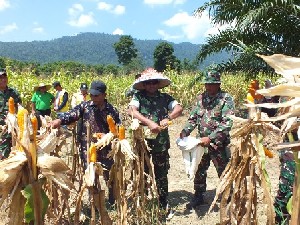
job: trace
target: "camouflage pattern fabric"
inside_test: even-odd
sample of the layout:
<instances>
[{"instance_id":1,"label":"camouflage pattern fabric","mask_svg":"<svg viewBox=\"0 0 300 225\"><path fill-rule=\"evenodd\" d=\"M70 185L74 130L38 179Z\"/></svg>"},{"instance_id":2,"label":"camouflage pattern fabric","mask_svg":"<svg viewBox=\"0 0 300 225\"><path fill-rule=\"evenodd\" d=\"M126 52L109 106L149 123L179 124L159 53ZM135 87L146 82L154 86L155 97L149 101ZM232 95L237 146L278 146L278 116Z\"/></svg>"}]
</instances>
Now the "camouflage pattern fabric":
<instances>
[{"instance_id":1,"label":"camouflage pattern fabric","mask_svg":"<svg viewBox=\"0 0 300 225\"><path fill-rule=\"evenodd\" d=\"M274 204L276 216L275 218L276 224L280 225L289 224L288 221L290 220L290 216L288 212L287 211L286 206L289 200L293 193L293 188L295 173L295 163L293 155L294 154L290 151L283 151L280 156L280 160L281 166L279 180L279 187L277 192L277 196L275 197Z\"/></svg>"},{"instance_id":2,"label":"camouflage pattern fabric","mask_svg":"<svg viewBox=\"0 0 300 225\"><path fill-rule=\"evenodd\" d=\"M210 97L207 92L205 92L198 96L195 105L191 112L187 122L182 131L187 137L197 126L198 130L197 137L200 138L205 137L209 137L211 141L211 144L208 148L208 153L204 155L200 163L194 179L194 186L197 193L206 191L206 174L211 160L212 160L217 170L219 177L229 161L229 157L226 153L226 147L230 142L229 132L232 126L232 120L228 117L234 114L235 107L234 106L234 102L232 96L227 93L220 90L215 97Z\"/></svg>"},{"instance_id":3,"label":"camouflage pattern fabric","mask_svg":"<svg viewBox=\"0 0 300 225\"><path fill-rule=\"evenodd\" d=\"M160 207L163 209L166 209L168 201L167 202L168 196L168 171L170 168L169 158L170 158L168 151L169 147L171 146L163 146L165 147L164 151L160 152L150 152L151 157L154 167L155 180L156 182L159 198ZM148 141L148 145L150 148L154 146ZM145 170L148 171L148 169Z\"/></svg>"},{"instance_id":4,"label":"camouflage pattern fabric","mask_svg":"<svg viewBox=\"0 0 300 225\"><path fill-rule=\"evenodd\" d=\"M116 108L106 101L105 102L105 106L103 110L101 110L91 101L87 101L79 104L73 109L61 114L59 117L62 121L61 125L68 125L72 123L77 121L82 118L82 126L80 138L79 142L81 146L80 151L80 155L85 169L87 160L86 158L87 146L87 141L96 141L92 136L93 133L109 133L109 127L107 121L107 115L111 115L117 125L121 123L119 113ZM97 161L101 162L105 168L109 170L113 163L112 159L108 159L107 155L111 148L111 146L107 146L100 151L97 151ZM90 140L87 140L87 126L88 122L90 125Z\"/></svg>"},{"instance_id":5,"label":"camouflage pattern fabric","mask_svg":"<svg viewBox=\"0 0 300 225\"><path fill-rule=\"evenodd\" d=\"M168 191L168 171L170 167L169 162L169 155L168 150L170 147L170 139L168 129L164 129L157 135L156 139L147 139L147 143L150 149L151 158L154 165L154 170L157 188L158 190L160 206L163 209L165 209L167 205ZM139 91L134 94L133 99L140 102L139 112L144 116L148 118L157 123L165 118L167 118L169 109L168 108L169 104L175 100L173 97L165 93L162 93L158 91L156 96L147 96L144 91Z\"/></svg>"},{"instance_id":6,"label":"camouflage pattern fabric","mask_svg":"<svg viewBox=\"0 0 300 225\"><path fill-rule=\"evenodd\" d=\"M140 91L136 93L135 93L133 97L133 100L138 101L140 104L139 112L144 116L155 122L159 124L159 121L163 120L163 119L168 117L168 111L169 113L168 105L175 100L173 97L165 93L162 93L158 91L156 96L147 96L144 91ZM152 141L152 145L151 150L153 152L160 152L165 151L165 149L170 147L170 140L169 136L168 129L164 129L159 133L154 141Z\"/></svg>"},{"instance_id":7,"label":"camouflage pattern fabric","mask_svg":"<svg viewBox=\"0 0 300 225\"><path fill-rule=\"evenodd\" d=\"M225 147L220 147L214 148L210 145L208 148L208 153L205 153L202 157L202 159L198 167L194 180L194 190L198 193L202 193L206 192L206 190L207 184L206 186L207 171L210 165L211 160L212 161L216 169L218 176L219 177L220 177L225 168L229 161L229 157L227 156Z\"/></svg>"},{"instance_id":8,"label":"camouflage pattern fabric","mask_svg":"<svg viewBox=\"0 0 300 225\"><path fill-rule=\"evenodd\" d=\"M0 125L4 125L6 124L5 121L8 111L8 100L10 97L14 98L14 100L15 104L20 103L21 103L21 99L19 93L13 88L8 87L4 92L0 91ZM8 157L11 150L12 143L11 142L11 134L7 133L3 133L5 134L2 134L0 142L0 160Z\"/></svg>"}]
</instances>

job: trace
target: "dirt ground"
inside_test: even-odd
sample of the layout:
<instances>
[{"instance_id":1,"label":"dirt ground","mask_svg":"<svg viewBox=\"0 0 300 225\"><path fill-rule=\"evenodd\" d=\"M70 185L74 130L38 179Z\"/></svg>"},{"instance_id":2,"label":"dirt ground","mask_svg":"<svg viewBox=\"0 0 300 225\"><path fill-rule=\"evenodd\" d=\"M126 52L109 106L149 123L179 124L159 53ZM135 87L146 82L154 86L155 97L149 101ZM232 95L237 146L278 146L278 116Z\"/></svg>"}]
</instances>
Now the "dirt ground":
<instances>
[{"instance_id":1,"label":"dirt ground","mask_svg":"<svg viewBox=\"0 0 300 225\"><path fill-rule=\"evenodd\" d=\"M177 147L175 141L183 126L188 116L183 116L173 121L173 125L169 127L170 135L171 139L170 160L171 167L169 173L168 180L169 178L169 199L171 207L175 210L175 214L171 220L166 223L169 225L213 225L219 223L219 208L215 207L211 213L207 213L211 203L214 199L216 188L220 182L212 162L209 168L207 179L207 191L204 199L210 204L201 206L195 210L186 210L186 206L193 194L193 182L189 180L186 174L181 152ZM279 174L279 162L278 155L275 153L275 158L266 158L266 168L268 172L272 186L272 196L276 196ZM262 202L262 196L258 196L261 204L258 211L259 224L266 224L266 218L265 214L266 210Z\"/></svg>"},{"instance_id":2,"label":"dirt ground","mask_svg":"<svg viewBox=\"0 0 300 225\"><path fill-rule=\"evenodd\" d=\"M215 195L216 188L220 182L212 162L208 172L207 183L207 191L204 199L209 203L204 205L195 210L186 210L186 206L193 194L193 182L189 180L185 172L185 169L181 151L177 147L175 141L183 126L188 116L184 115L173 121L173 123L169 128L171 140L171 147L169 151L170 155L170 162L171 166L168 177L169 181L169 199L170 205L174 211L174 216L167 223L167 225L213 225L219 223L219 208L215 207L212 213L207 213L211 203ZM274 197L276 194L278 184L279 170L279 159L276 153L273 159L267 159L266 166L272 185L272 196ZM260 204L258 212L259 224L266 224L265 208L262 202L262 196L259 195ZM5 213L5 203L0 209L0 225L7 224L7 213ZM66 140L70 146L69 138ZM61 156L66 159L66 155Z\"/></svg>"}]
</instances>

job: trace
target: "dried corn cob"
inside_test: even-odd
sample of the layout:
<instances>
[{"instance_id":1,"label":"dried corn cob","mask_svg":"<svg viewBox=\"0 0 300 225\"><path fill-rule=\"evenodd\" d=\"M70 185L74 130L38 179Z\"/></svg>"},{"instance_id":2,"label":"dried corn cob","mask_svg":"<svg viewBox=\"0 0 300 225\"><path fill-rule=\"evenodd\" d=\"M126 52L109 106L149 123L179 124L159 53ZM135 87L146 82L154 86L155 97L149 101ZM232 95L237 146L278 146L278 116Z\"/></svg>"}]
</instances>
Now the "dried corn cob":
<instances>
[{"instance_id":1,"label":"dried corn cob","mask_svg":"<svg viewBox=\"0 0 300 225\"><path fill-rule=\"evenodd\" d=\"M15 105L14 100L11 96L8 101L8 107L9 113L14 114L15 114Z\"/></svg>"},{"instance_id":2,"label":"dried corn cob","mask_svg":"<svg viewBox=\"0 0 300 225\"><path fill-rule=\"evenodd\" d=\"M37 179L37 166L36 168L37 162L37 147L36 138L38 127L38 122L36 116L32 116L34 117L31 117L31 121L33 130L33 141L30 145L30 150L32 161L32 170L34 178Z\"/></svg>"},{"instance_id":3,"label":"dried corn cob","mask_svg":"<svg viewBox=\"0 0 300 225\"><path fill-rule=\"evenodd\" d=\"M111 115L108 115L107 118L107 124L108 122L110 132L114 134L114 135L117 134L117 130L116 127L115 122Z\"/></svg>"},{"instance_id":4,"label":"dried corn cob","mask_svg":"<svg viewBox=\"0 0 300 225\"><path fill-rule=\"evenodd\" d=\"M265 155L269 157L269 158L273 158L274 156L274 154L272 153L273 152L268 149L269 148L263 147Z\"/></svg>"},{"instance_id":5,"label":"dried corn cob","mask_svg":"<svg viewBox=\"0 0 300 225\"><path fill-rule=\"evenodd\" d=\"M119 128L119 140L121 140L125 139L125 129L123 125L120 125Z\"/></svg>"},{"instance_id":6,"label":"dried corn cob","mask_svg":"<svg viewBox=\"0 0 300 225\"><path fill-rule=\"evenodd\" d=\"M95 163L97 160L96 146L93 144L92 144L89 149L89 154L90 160L88 161L93 162Z\"/></svg>"},{"instance_id":7,"label":"dried corn cob","mask_svg":"<svg viewBox=\"0 0 300 225\"><path fill-rule=\"evenodd\" d=\"M250 103L254 103L254 99L251 93L249 92L247 95L247 101Z\"/></svg>"},{"instance_id":8,"label":"dried corn cob","mask_svg":"<svg viewBox=\"0 0 300 225\"><path fill-rule=\"evenodd\" d=\"M21 141L22 144L24 140L23 140L25 125L26 120L25 116L26 118L28 114L28 111L25 109L23 108L19 110L17 116L17 121L19 129L19 138ZM21 146L20 145L18 149L21 151L24 151L23 147Z\"/></svg>"}]
</instances>

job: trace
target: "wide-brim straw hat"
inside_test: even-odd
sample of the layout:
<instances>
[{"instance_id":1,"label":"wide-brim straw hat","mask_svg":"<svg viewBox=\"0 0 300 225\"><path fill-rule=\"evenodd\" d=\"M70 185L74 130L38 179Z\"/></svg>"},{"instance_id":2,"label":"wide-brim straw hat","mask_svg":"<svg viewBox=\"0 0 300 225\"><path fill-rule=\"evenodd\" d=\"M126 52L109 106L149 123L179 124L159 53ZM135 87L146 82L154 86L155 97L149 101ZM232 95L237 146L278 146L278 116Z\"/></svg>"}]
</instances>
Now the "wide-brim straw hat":
<instances>
[{"instance_id":1,"label":"wide-brim straw hat","mask_svg":"<svg viewBox=\"0 0 300 225\"><path fill-rule=\"evenodd\" d=\"M147 69L141 73L141 76L137 79L135 81L133 85L133 88L139 90L143 90L145 89L144 84L145 81L153 80L157 80L158 82L157 86L159 90L160 89L163 88L171 84L171 80L160 72L159 72L152 68L149 68Z\"/></svg>"},{"instance_id":2,"label":"wide-brim straw hat","mask_svg":"<svg viewBox=\"0 0 300 225\"><path fill-rule=\"evenodd\" d=\"M52 85L48 85L44 83L39 83L38 85L34 87L35 92L36 91L41 87L46 87L46 91L50 90L51 86Z\"/></svg>"}]
</instances>

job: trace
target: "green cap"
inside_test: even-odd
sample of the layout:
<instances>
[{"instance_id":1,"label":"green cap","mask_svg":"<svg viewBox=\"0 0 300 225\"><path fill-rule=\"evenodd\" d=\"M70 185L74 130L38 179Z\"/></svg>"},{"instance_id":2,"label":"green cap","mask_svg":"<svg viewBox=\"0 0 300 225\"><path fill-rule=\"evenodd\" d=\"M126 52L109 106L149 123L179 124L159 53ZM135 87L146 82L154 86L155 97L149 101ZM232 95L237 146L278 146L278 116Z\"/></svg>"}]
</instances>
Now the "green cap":
<instances>
[{"instance_id":1,"label":"green cap","mask_svg":"<svg viewBox=\"0 0 300 225\"><path fill-rule=\"evenodd\" d=\"M214 83L218 84L221 83L221 74L218 72L214 70L209 71L205 72L205 75L203 80L202 83Z\"/></svg>"}]
</instances>

